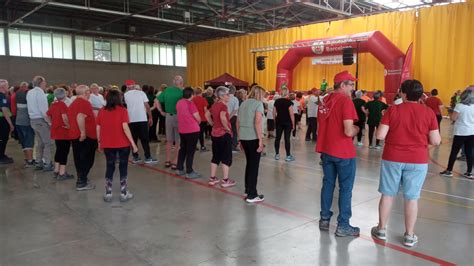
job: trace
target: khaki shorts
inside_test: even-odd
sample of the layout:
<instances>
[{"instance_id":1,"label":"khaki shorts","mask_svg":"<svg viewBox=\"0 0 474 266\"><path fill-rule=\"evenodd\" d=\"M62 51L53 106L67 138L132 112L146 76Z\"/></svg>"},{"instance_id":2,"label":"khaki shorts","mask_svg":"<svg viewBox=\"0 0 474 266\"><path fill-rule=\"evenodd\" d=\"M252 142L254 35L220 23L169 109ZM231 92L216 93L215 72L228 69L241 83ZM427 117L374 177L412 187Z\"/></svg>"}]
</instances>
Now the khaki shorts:
<instances>
[{"instance_id":1,"label":"khaki shorts","mask_svg":"<svg viewBox=\"0 0 474 266\"><path fill-rule=\"evenodd\" d=\"M178 122L177 115L173 115L166 113L166 121L165 125L166 131L166 140L170 142L180 142L180 138L178 130Z\"/></svg>"}]
</instances>

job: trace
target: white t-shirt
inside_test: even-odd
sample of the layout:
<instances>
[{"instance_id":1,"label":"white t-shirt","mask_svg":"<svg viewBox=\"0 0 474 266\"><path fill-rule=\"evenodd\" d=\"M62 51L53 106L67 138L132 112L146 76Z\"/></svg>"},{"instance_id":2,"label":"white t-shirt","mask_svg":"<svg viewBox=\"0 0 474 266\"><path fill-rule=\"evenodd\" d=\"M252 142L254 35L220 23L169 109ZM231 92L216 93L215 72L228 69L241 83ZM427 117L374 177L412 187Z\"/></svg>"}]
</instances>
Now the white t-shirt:
<instances>
[{"instance_id":1,"label":"white t-shirt","mask_svg":"<svg viewBox=\"0 0 474 266\"><path fill-rule=\"evenodd\" d=\"M455 122L454 127L454 135L461 136L467 136L474 135L474 105L467 105L459 103L455 106L454 111L458 113L459 114L458 118Z\"/></svg>"},{"instance_id":2,"label":"white t-shirt","mask_svg":"<svg viewBox=\"0 0 474 266\"><path fill-rule=\"evenodd\" d=\"M298 114L299 112L300 102L296 100L294 100L292 101L293 105L293 110L294 114Z\"/></svg>"},{"instance_id":3,"label":"white t-shirt","mask_svg":"<svg viewBox=\"0 0 474 266\"><path fill-rule=\"evenodd\" d=\"M91 104L94 110L98 110L105 106L106 103L103 96L100 94L96 95L94 94L90 94L89 101Z\"/></svg>"},{"instance_id":4,"label":"white t-shirt","mask_svg":"<svg viewBox=\"0 0 474 266\"><path fill-rule=\"evenodd\" d=\"M317 113L318 107L317 102L318 104L318 99L315 95L311 95L307 100L307 117L309 117L313 118L317 117Z\"/></svg>"},{"instance_id":5,"label":"white t-shirt","mask_svg":"<svg viewBox=\"0 0 474 266\"><path fill-rule=\"evenodd\" d=\"M403 99L401 98L398 99L393 102L394 105L398 105L402 103L403 103Z\"/></svg>"},{"instance_id":6,"label":"white t-shirt","mask_svg":"<svg viewBox=\"0 0 474 266\"><path fill-rule=\"evenodd\" d=\"M272 120L274 119L273 112L274 105L275 101L273 100L269 100L271 101L268 101L267 119L271 119Z\"/></svg>"},{"instance_id":7,"label":"white t-shirt","mask_svg":"<svg viewBox=\"0 0 474 266\"><path fill-rule=\"evenodd\" d=\"M135 122L146 122L147 120L147 116L145 107L144 103L146 103L149 101L146 95L143 91L137 90L130 90L124 94L125 103L126 103L129 116L130 123Z\"/></svg>"}]
</instances>

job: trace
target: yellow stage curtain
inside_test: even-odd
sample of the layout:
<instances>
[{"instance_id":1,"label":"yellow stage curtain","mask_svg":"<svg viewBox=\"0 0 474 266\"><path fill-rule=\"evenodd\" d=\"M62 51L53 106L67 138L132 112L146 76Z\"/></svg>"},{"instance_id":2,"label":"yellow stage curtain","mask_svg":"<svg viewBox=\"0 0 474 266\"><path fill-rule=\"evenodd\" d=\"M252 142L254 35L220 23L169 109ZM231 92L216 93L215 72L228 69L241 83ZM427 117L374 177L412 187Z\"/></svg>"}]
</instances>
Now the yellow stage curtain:
<instances>
[{"instance_id":1,"label":"yellow stage curtain","mask_svg":"<svg viewBox=\"0 0 474 266\"><path fill-rule=\"evenodd\" d=\"M474 58L472 52L474 21L471 16L474 12L474 3L461 3L401 12L394 12L330 22L314 24L236 37L203 42L189 43L187 47L188 54L187 83L193 86L203 86L205 81L217 77L225 72L252 83L253 79L253 56L250 52L251 48L288 44L298 40L332 37L376 30L380 31L392 41L404 53L412 41L414 45L414 77L421 80L427 90L437 87L445 104L449 104L449 98L454 91L474 82ZM311 58L304 58L295 69L294 74L293 88L297 90L307 90L314 87L319 87L322 79L326 78L332 87L331 81L335 73L346 69L355 74L355 65L351 66L334 65L330 66L316 66L311 64ZM383 66L371 54L362 54L359 59L359 88L372 91L384 88ZM287 50L282 50L256 54L266 56L266 70L256 72L256 82L262 85L268 90L274 90L276 78L276 65Z\"/></svg>"}]
</instances>

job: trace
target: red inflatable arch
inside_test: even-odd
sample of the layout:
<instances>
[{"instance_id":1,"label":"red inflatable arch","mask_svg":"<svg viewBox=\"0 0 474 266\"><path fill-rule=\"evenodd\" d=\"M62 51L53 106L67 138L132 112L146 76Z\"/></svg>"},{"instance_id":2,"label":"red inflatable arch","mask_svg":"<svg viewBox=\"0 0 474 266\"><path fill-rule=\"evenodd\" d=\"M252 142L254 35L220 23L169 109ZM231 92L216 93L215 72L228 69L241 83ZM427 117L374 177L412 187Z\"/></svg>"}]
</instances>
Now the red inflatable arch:
<instances>
[{"instance_id":1,"label":"red inflatable arch","mask_svg":"<svg viewBox=\"0 0 474 266\"><path fill-rule=\"evenodd\" d=\"M279 91L284 83L291 91L292 87L292 82L293 70L304 57L314 57L332 55L341 55L343 48L349 47L358 48L360 53L369 52L377 58L385 67L385 95L387 100L391 102L399 87L401 78L403 63L405 55L388 39L379 31L373 31L364 33L330 38L306 40L296 41L279 62L277 68L277 74L276 87ZM303 46L301 49L297 46Z\"/></svg>"}]
</instances>

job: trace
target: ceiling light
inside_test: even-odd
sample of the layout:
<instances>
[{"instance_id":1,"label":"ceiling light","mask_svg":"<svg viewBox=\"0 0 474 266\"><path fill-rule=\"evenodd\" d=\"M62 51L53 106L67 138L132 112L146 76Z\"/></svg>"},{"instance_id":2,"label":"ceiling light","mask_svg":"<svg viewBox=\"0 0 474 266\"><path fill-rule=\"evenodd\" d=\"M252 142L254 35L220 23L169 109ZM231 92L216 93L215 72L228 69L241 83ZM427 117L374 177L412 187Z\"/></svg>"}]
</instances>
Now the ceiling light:
<instances>
[{"instance_id":1,"label":"ceiling light","mask_svg":"<svg viewBox=\"0 0 474 266\"><path fill-rule=\"evenodd\" d=\"M230 18L226 21L231 22L235 22L235 18Z\"/></svg>"},{"instance_id":2,"label":"ceiling light","mask_svg":"<svg viewBox=\"0 0 474 266\"><path fill-rule=\"evenodd\" d=\"M170 4L166 4L162 7L164 7L164 9L170 9L171 7L171 5Z\"/></svg>"}]
</instances>

